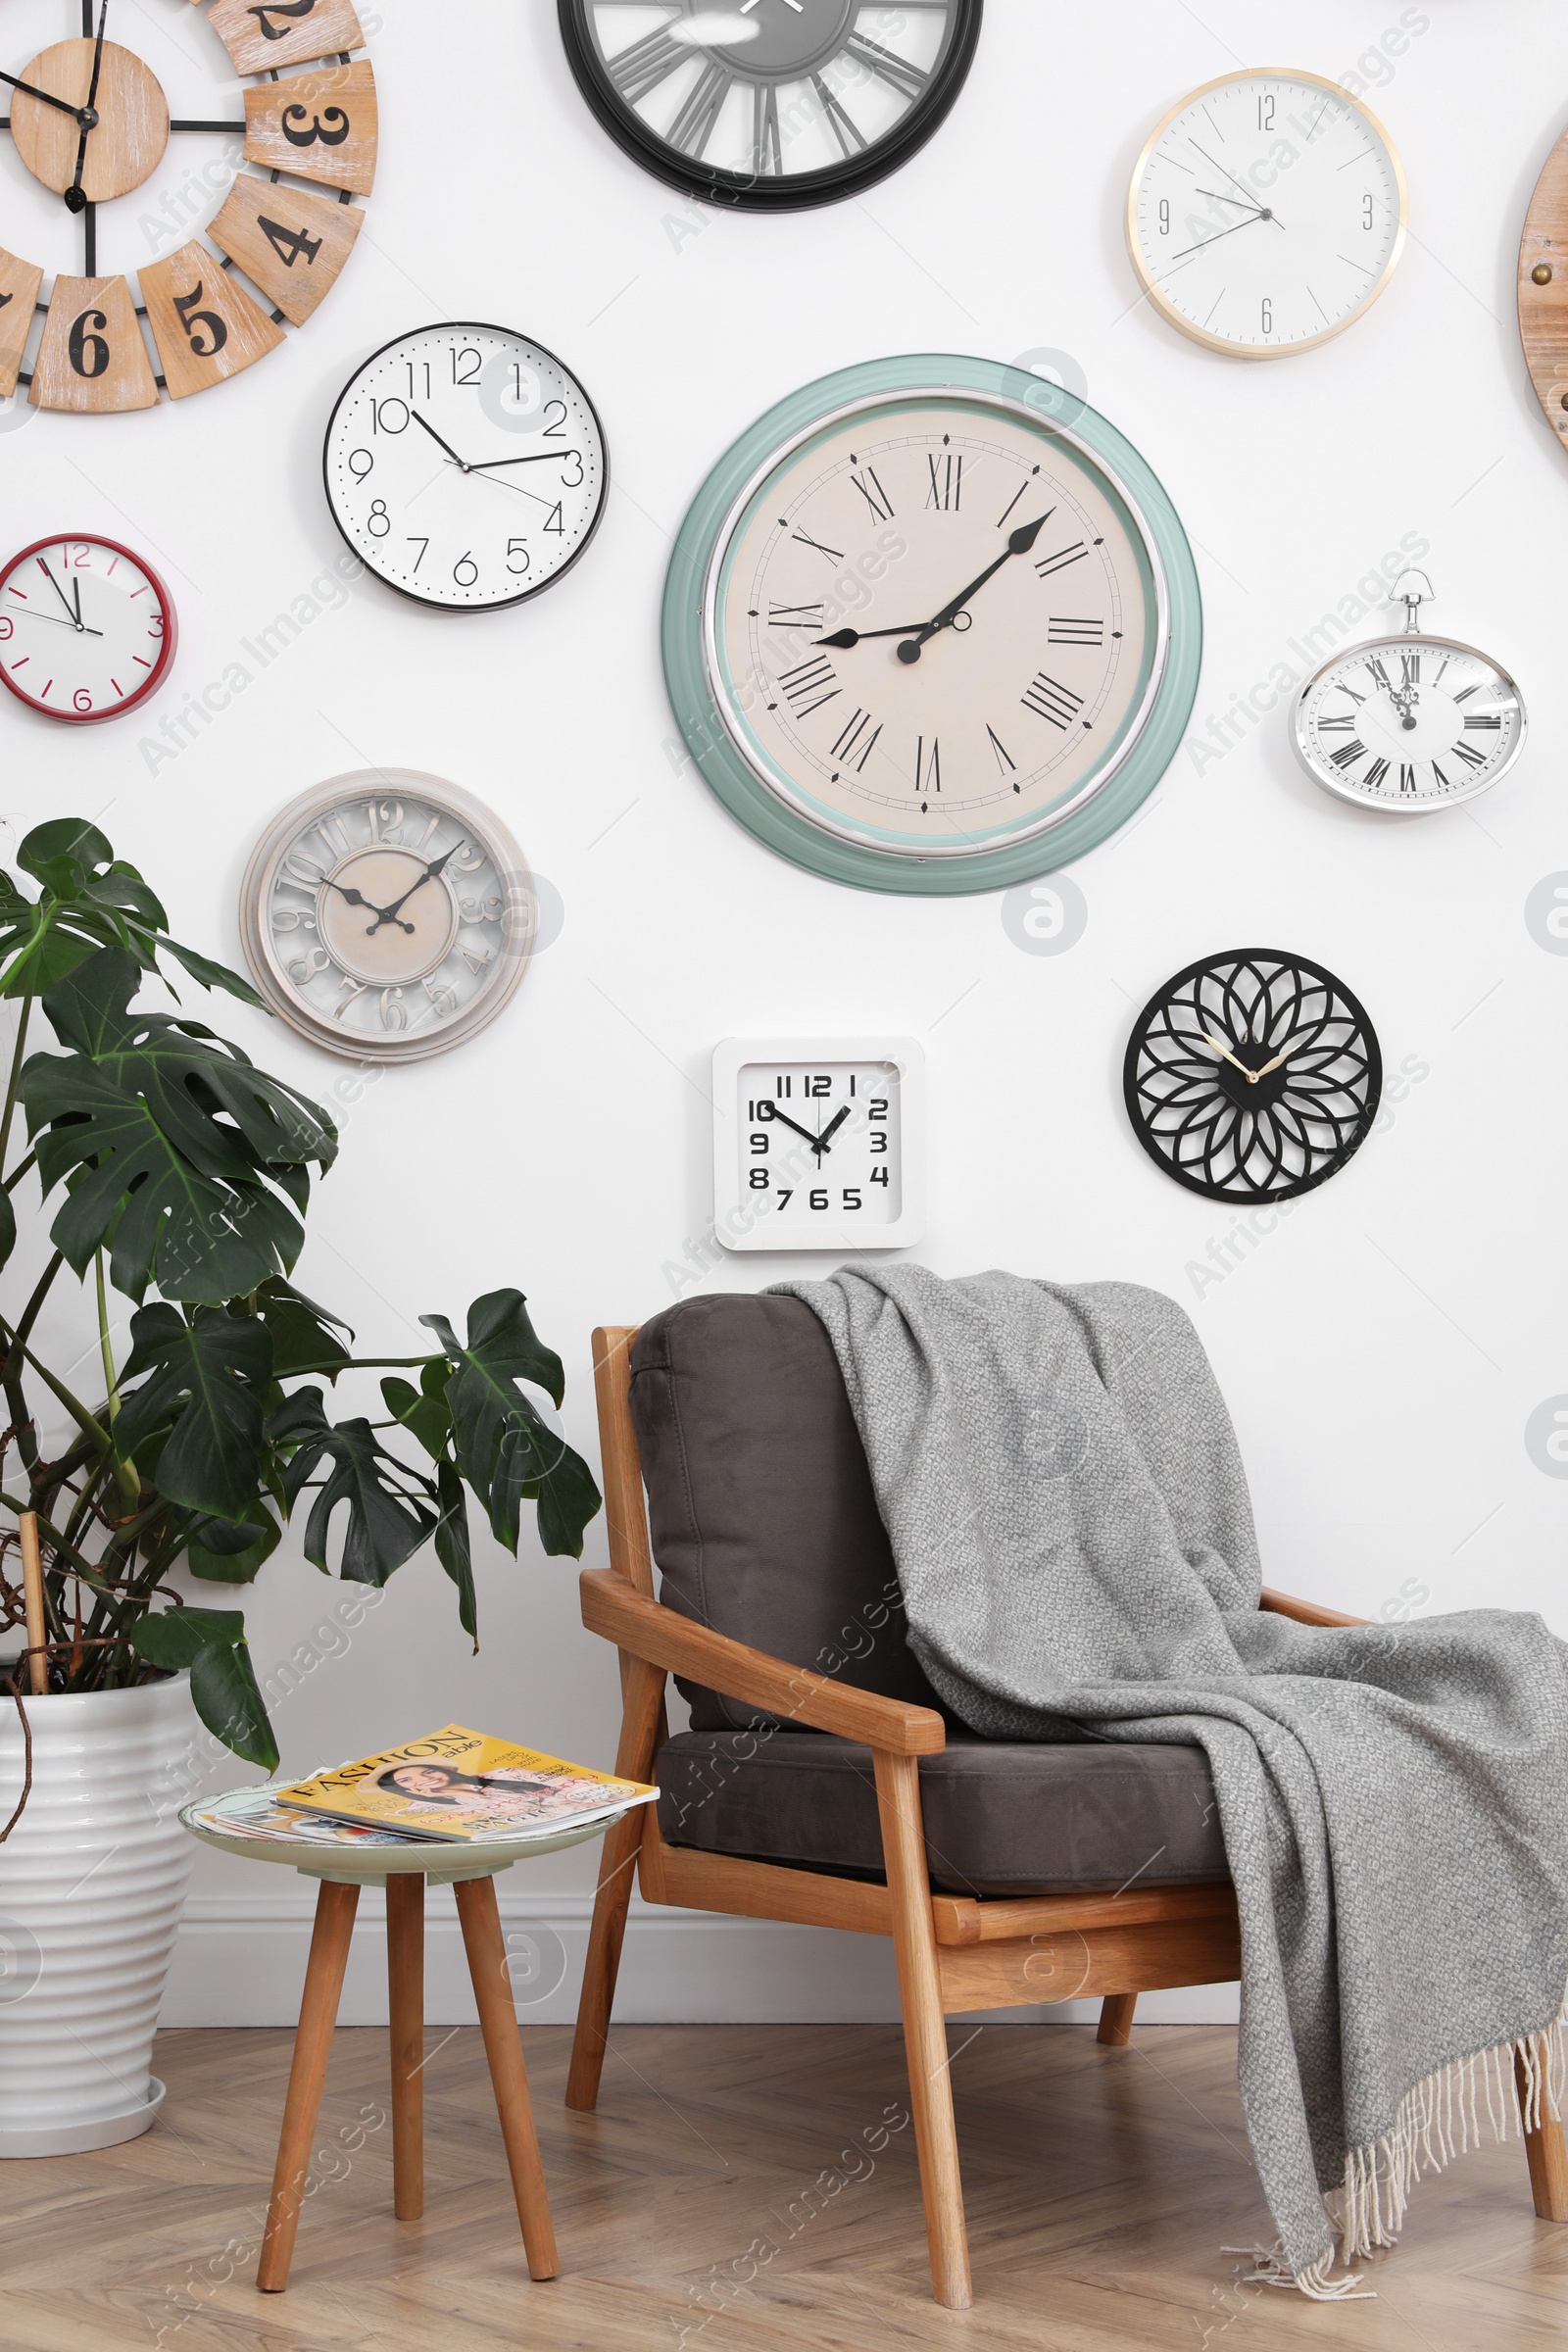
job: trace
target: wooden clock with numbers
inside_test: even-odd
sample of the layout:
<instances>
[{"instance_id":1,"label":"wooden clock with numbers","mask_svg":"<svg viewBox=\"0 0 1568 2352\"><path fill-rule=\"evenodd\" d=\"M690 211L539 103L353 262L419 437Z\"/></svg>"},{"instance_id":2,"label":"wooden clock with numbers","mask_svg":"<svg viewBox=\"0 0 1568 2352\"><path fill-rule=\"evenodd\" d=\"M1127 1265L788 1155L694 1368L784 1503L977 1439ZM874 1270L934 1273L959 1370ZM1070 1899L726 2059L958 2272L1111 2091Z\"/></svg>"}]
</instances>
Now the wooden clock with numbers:
<instances>
[{"instance_id":1,"label":"wooden clock with numbers","mask_svg":"<svg viewBox=\"0 0 1568 2352\"><path fill-rule=\"evenodd\" d=\"M81 274L58 270L43 293L50 267L0 248L0 398L25 384L33 407L79 413L133 411L198 392L240 372L283 342L285 326L309 319L353 251L374 176L377 145L376 85L351 0L197 0L228 58L221 79L241 78L241 112L210 89L175 93L190 110L174 116L159 79L132 50L107 38L110 0L81 0L80 31L0 74L9 95L8 127L20 161L81 236ZM131 259L128 209L117 205L158 171L172 135L226 133L241 141L244 164L204 232L127 272L113 266ZM127 0L115 0L117 17L133 18Z\"/></svg>"}]
</instances>

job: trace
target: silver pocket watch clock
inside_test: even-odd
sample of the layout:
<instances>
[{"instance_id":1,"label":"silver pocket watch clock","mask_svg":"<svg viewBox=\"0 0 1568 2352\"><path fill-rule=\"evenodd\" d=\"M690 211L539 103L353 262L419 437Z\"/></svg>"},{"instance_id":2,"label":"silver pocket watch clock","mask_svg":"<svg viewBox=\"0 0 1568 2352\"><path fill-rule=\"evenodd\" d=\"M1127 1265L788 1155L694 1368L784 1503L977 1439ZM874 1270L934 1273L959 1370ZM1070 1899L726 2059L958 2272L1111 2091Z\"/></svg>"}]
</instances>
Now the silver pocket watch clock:
<instances>
[{"instance_id":1,"label":"silver pocket watch clock","mask_svg":"<svg viewBox=\"0 0 1568 2352\"><path fill-rule=\"evenodd\" d=\"M1390 601L1405 605L1404 629L1343 649L1306 680L1292 710L1293 746L1307 771L1327 792L1362 807L1405 814L1421 813L1470 801L1492 788L1515 761L1526 741L1527 717L1519 688L1504 667L1473 646L1420 628L1419 609L1434 597L1429 578L1420 570L1406 570L1396 580Z\"/></svg>"}]
</instances>

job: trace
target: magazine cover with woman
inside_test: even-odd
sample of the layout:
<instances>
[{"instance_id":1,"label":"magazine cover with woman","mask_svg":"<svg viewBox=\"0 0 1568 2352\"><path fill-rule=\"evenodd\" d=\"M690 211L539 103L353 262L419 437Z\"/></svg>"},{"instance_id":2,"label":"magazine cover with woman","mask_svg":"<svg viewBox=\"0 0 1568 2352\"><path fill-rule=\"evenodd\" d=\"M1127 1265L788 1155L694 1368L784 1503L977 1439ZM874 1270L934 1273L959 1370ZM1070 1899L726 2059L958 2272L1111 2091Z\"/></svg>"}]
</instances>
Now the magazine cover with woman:
<instances>
[{"instance_id":1,"label":"magazine cover with woman","mask_svg":"<svg viewBox=\"0 0 1568 2352\"><path fill-rule=\"evenodd\" d=\"M329 1819L374 1826L413 1838L459 1841L560 1828L656 1798L657 1788L606 1775L539 1751L451 1724L432 1734L270 1792L276 1804Z\"/></svg>"}]
</instances>

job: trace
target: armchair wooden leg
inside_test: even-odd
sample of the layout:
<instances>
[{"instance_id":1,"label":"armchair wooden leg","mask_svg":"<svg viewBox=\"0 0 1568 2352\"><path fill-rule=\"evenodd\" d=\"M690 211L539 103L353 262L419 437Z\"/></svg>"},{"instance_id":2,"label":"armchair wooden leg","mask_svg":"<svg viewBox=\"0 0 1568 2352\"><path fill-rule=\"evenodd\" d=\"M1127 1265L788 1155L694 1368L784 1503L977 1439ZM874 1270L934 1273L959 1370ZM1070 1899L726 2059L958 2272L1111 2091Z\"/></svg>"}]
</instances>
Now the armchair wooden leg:
<instances>
[{"instance_id":1,"label":"armchair wooden leg","mask_svg":"<svg viewBox=\"0 0 1568 2352\"><path fill-rule=\"evenodd\" d=\"M943 2006L921 1823L917 1759L873 1750L883 1847L893 1913L895 1942L918 2157L935 2298L947 2308L968 2309L972 2298Z\"/></svg>"},{"instance_id":2,"label":"armchair wooden leg","mask_svg":"<svg viewBox=\"0 0 1568 2352\"><path fill-rule=\"evenodd\" d=\"M316 2128L360 1892L359 1885L324 1881L320 1884L272 2186L256 2281L261 2292L281 2292L286 2287L299 2216L310 2169L311 2145Z\"/></svg>"},{"instance_id":3,"label":"armchair wooden leg","mask_svg":"<svg viewBox=\"0 0 1568 2352\"><path fill-rule=\"evenodd\" d=\"M1130 2041L1138 1994L1134 1992L1105 1995L1102 2002L1097 2039L1101 2044L1124 2048Z\"/></svg>"},{"instance_id":4,"label":"armchair wooden leg","mask_svg":"<svg viewBox=\"0 0 1568 2352\"><path fill-rule=\"evenodd\" d=\"M565 2097L566 2107L590 2112L596 2105L630 1897L644 1828L644 1808L638 1806L622 1817L605 1837ZM665 1674L642 1661L627 1659L623 1676L623 1723L615 1769L621 1777L645 1783L651 1779L662 1716Z\"/></svg>"},{"instance_id":5,"label":"armchair wooden leg","mask_svg":"<svg viewBox=\"0 0 1568 2352\"><path fill-rule=\"evenodd\" d=\"M1536 2215L1552 2222L1568 2222L1568 2153L1565 2149L1563 2124L1543 2112L1541 2131L1525 2133L1525 2147ZM1516 2057L1516 2073L1521 2102L1526 2098L1526 2072L1522 2061Z\"/></svg>"},{"instance_id":6,"label":"armchair wooden leg","mask_svg":"<svg viewBox=\"0 0 1568 2352\"><path fill-rule=\"evenodd\" d=\"M422 2124L424 1877L419 1873L388 1873L385 1884L389 1991L393 2149L394 2212L398 2220L418 2220L423 2212Z\"/></svg>"}]
</instances>

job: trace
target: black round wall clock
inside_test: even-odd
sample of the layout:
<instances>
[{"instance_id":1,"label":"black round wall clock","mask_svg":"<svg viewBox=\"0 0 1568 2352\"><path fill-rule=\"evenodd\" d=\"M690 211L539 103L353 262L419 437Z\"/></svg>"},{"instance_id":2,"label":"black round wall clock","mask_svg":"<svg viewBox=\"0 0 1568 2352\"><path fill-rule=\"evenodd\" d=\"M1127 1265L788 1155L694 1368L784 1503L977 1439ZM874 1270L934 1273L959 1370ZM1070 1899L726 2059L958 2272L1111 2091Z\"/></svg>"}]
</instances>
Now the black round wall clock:
<instances>
[{"instance_id":1,"label":"black round wall clock","mask_svg":"<svg viewBox=\"0 0 1568 2352\"><path fill-rule=\"evenodd\" d=\"M1135 1023L1124 1062L1124 1097L1136 1137L1157 1166L1183 1186L1211 1200L1247 1204L1292 1200L1313 1189L1344 1166L1364 1141L1378 1110L1382 1080L1380 1046L1365 1010L1345 984L1320 965L1281 951L1246 950L1204 957L1174 976L1155 993Z\"/></svg>"},{"instance_id":2,"label":"black round wall clock","mask_svg":"<svg viewBox=\"0 0 1568 2352\"><path fill-rule=\"evenodd\" d=\"M979 35L983 0L909 0L904 5L866 5L864 0L558 0L563 38L573 74L592 111L620 147L654 175L690 196L742 209L782 212L838 200L862 191L906 161L943 122L964 82Z\"/></svg>"}]
</instances>

